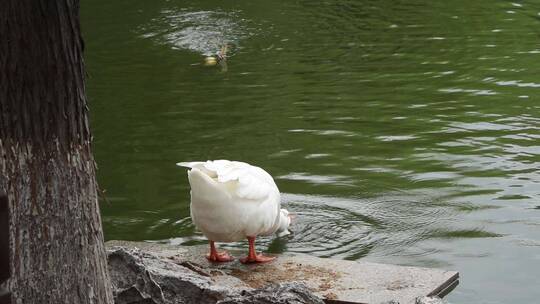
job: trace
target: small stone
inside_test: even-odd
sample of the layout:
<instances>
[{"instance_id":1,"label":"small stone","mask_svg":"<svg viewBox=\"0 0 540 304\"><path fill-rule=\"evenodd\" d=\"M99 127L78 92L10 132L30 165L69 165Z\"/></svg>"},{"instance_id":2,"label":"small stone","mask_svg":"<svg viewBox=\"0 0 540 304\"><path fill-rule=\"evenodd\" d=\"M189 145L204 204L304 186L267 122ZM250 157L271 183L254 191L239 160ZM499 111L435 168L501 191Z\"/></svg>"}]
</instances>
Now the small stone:
<instances>
[{"instance_id":1,"label":"small stone","mask_svg":"<svg viewBox=\"0 0 540 304\"><path fill-rule=\"evenodd\" d=\"M415 304L445 304L446 302L440 298L435 296L436 297L429 297L425 296L427 297L420 297L416 298Z\"/></svg>"},{"instance_id":2,"label":"small stone","mask_svg":"<svg viewBox=\"0 0 540 304\"><path fill-rule=\"evenodd\" d=\"M273 284L263 288L246 291L240 294L231 296L223 300L217 302L216 304L268 304L277 303L300 304L325 304L322 300L313 294L304 284L294 282L292 283Z\"/></svg>"}]
</instances>

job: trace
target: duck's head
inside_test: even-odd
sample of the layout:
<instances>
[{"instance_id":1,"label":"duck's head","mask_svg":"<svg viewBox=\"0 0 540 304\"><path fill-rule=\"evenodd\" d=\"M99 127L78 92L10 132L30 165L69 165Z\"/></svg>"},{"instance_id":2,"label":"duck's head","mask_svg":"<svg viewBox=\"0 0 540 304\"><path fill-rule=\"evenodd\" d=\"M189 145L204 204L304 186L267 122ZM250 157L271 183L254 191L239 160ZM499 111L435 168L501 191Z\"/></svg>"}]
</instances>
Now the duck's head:
<instances>
[{"instance_id":1,"label":"duck's head","mask_svg":"<svg viewBox=\"0 0 540 304\"><path fill-rule=\"evenodd\" d=\"M212 66L216 65L218 61L216 57L212 56L209 56L205 57L204 61L204 65L207 66Z\"/></svg>"},{"instance_id":2,"label":"duck's head","mask_svg":"<svg viewBox=\"0 0 540 304\"><path fill-rule=\"evenodd\" d=\"M280 212L280 219L278 228L276 232L276 233L279 237L284 236L290 234L289 229L292 219L292 217L286 209L281 209Z\"/></svg>"}]
</instances>

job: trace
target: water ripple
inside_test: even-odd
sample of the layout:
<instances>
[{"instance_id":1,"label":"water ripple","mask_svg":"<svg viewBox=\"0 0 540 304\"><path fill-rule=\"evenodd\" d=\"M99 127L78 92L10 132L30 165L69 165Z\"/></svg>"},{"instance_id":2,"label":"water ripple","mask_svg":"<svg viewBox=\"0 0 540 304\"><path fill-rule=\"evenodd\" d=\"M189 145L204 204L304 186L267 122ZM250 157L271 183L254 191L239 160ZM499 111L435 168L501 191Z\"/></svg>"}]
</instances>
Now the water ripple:
<instances>
[{"instance_id":1,"label":"water ripple","mask_svg":"<svg viewBox=\"0 0 540 304\"><path fill-rule=\"evenodd\" d=\"M249 36L247 27L238 21L238 12L232 11L193 11L183 8L179 10L167 9L162 11L159 17L153 19L148 23L140 27L141 37L151 39L158 43L168 45L173 49L183 49L192 51L206 55L213 55L225 44L237 45L240 40Z\"/></svg>"}]
</instances>

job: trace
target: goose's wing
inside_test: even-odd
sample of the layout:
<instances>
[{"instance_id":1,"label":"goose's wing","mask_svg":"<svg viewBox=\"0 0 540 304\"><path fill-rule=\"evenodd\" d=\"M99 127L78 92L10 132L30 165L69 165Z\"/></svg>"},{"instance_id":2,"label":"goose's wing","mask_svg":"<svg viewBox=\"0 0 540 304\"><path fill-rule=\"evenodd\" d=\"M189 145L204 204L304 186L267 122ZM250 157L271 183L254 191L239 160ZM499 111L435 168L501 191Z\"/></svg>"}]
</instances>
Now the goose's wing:
<instances>
[{"instance_id":1,"label":"goose's wing","mask_svg":"<svg viewBox=\"0 0 540 304\"><path fill-rule=\"evenodd\" d=\"M185 167L198 169L219 183L225 184L230 183L235 184L235 194L242 198L254 200L261 200L276 192L279 193L272 177L267 172L260 168L243 162L223 160L215 160L217 161L195 162L183 162L176 164Z\"/></svg>"}]
</instances>

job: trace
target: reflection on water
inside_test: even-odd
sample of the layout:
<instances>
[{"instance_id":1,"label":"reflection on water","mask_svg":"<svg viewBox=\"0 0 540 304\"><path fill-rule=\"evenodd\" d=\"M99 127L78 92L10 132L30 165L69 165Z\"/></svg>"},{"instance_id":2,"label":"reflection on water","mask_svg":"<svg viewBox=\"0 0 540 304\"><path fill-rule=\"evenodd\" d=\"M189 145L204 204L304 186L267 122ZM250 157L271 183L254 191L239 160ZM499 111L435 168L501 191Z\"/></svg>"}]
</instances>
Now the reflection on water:
<instances>
[{"instance_id":1,"label":"reflection on water","mask_svg":"<svg viewBox=\"0 0 540 304\"><path fill-rule=\"evenodd\" d=\"M329 1L325 2L297 1L231 3L211 1L140 1L89 4L83 8L89 73L88 93L92 104L93 126L101 186L107 190L108 201L102 202L103 221L108 239L158 240L178 244L206 243L189 219L189 188L185 172L173 165L181 160L238 159L258 165L271 172L283 193L283 204L297 214L292 236L283 239L261 238L260 246L272 252L303 252L319 256L454 269L462 272L462 285L449 296L452 303L534 303L540 296L536 286L540 284L540 138L539 19L540 5L530 1L515 3L504 1ZM200 65L203 56L216 52L224 42L236 46L226 72ZM224 244L225 247L246 247L245 243Z\"/></svg>"}]
</instances>

